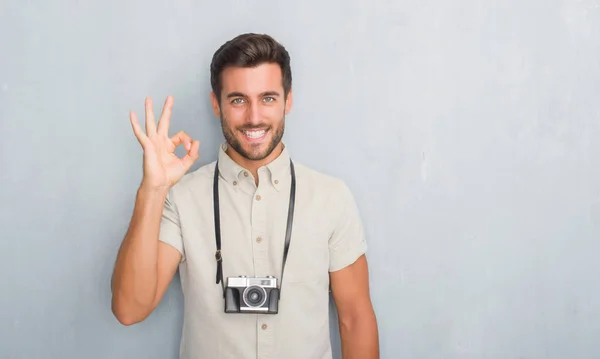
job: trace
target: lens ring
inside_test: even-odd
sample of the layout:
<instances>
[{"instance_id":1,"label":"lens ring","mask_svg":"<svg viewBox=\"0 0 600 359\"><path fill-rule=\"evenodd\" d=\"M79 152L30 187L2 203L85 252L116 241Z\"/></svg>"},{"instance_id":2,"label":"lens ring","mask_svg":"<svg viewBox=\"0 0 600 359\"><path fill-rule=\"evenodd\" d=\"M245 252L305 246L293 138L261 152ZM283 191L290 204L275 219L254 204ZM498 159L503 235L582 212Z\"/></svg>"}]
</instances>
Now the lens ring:
<instances>
[{"instance_id":1,"label":"lens ring","mask_svg":"<svg viewBox=\"0 0 600 359\"><path fill-rule=\"evenodd\" d=\"M267 298L267 294L264 288L257 286L250 286L244 289L243 296L243 300L245 304L249 307L261 307L266 302ZM251 298L256 295L258 295L257 299Z\"/></svg>"}]
</instances>

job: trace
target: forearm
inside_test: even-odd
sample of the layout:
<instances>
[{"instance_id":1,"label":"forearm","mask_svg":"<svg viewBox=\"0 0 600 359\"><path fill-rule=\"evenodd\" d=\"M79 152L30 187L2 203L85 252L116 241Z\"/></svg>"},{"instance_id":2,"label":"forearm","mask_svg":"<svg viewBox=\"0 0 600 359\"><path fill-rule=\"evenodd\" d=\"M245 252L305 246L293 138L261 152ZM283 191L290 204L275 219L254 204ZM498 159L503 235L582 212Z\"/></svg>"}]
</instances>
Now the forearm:
<instances>
[{"instance_id":1,"label":"forearm","mask_svg":"<svg viewBox=\"0 0 600 359\"><path fill-rule=\"evenodd\" d=\"M152 308L156 295L158 278L157 271L158 249L158 238L162 213L166 196L166 191L157 191L140 188L137 193L135 206L128 231L119 250L113 276L112 288L113 292L113 310L120 321L134 322L142 319Z\"/></svg>"},{"instance_id":2,"label":"forearm","mask_svg":"<svg viewBox=\"0 0 600 359\"><path fill-rule=\"evenodd\" d=\"M344 319L340 319L339 325L342 349L342 359L379 359L379 344L377 323L375 315L372 311L356 315L352 318Z\"/></svg>"}]
</instances>

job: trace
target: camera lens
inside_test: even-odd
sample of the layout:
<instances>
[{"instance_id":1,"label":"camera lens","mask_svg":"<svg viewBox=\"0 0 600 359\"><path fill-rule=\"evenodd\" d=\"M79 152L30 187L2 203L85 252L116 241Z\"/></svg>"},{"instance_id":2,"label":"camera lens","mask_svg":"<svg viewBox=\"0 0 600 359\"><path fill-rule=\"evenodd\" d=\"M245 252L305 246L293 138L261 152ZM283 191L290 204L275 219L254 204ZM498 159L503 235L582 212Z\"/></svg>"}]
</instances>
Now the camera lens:
<instances>
[{"instance_id":1,"label":"camera lens","mask_svg":"<svg viewBox=\"0 0 600 359\"><path fill-rule=\"evenodd\" d=\"M265 290L261 287L257 286L251 286L246 288L243 294L243 299L246 305L252 307L258 307L263 305L266 300L266 294Z\"/></svg>"}]
</instances>

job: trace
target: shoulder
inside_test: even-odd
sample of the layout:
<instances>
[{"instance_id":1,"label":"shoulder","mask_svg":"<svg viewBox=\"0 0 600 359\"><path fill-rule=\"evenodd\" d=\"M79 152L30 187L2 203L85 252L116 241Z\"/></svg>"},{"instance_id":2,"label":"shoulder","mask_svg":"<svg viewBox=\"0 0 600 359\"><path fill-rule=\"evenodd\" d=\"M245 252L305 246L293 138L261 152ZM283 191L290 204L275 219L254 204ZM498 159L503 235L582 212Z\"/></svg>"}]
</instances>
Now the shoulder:
<instances>
[{"instance_id":1,"label":"shoulder","mask_svg":"<svg viewBox=\"0 0 600 359\"><path fill-rule=\"evenodd\" d=\"M294 165L299 183L301 183L315 195L326 195L330 198L336 200L346 200L353 197L350 188L344 180L334 175L317 170L304 164L294 161Z\"/></svg>"}]
</instances>

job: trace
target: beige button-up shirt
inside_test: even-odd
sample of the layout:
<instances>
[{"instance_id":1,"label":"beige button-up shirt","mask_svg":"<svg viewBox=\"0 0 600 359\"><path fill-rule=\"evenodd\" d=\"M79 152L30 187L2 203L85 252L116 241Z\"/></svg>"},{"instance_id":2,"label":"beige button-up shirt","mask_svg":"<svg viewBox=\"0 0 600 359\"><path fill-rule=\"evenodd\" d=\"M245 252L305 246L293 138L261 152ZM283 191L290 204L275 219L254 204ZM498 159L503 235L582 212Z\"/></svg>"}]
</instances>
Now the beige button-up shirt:
<instances>
[{"instance_id":1,"label":"beige button-up shirt","mask_svg":"<svg viewBox=\"0 0 600 359\"><path fill-rule=\"evenodd\" d=\"M215 236L213 208L213 181L215 161L188 174L170 190L165 205L160 231L160 240L176 248L183 256L179 268L184 298L184 319L180 351L180 359L332 359L329 330L329 272L341 269L351 264L366 251L365 235L357 207L349 188L339 179L320 173L294 161L296 176L296 196L291 241L283 278L278 314L225 313L222 286L216 283ZM234 162L225 152L226 147L222 144L218 157L220 174L219 187L223 268L223 276L227 285L227 277L272 275L279 280L281 276L291 179L288 149L284 147L282 154L274 161L258 170L259 183L256 187L252 174Z\"/></svg>"}]
</instances>

